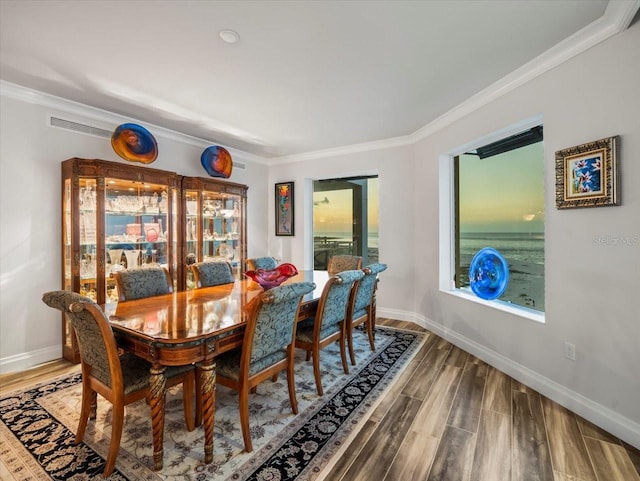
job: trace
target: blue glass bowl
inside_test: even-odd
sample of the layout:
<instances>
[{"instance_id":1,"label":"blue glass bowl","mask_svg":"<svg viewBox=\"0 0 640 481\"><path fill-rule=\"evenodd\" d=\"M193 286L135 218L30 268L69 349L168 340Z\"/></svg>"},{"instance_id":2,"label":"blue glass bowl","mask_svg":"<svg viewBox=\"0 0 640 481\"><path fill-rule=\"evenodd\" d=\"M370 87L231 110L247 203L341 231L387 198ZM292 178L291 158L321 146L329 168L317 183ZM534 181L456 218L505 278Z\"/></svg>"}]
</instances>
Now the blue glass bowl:
<instances>
[{"instance_id":1,"label":"blue glass bowl","mask_svg":"<svg viewBox=\"0 0 640 481\"><path fill-rule=\"evenodd\" d=\"M233 166L233 162L230 153L225 148L218 146L210 146L204 150L201 156L201 164L210 176L214 177L229 178L231 175Z\"/></svg>"},{"instance_id":2,"label":"blue glass bowl","mask_svg":"<svg viewBox=\"0 0 640 481\"><path fill-rule=\"evenodd\" d=\"M490 247L486 247L477 252L473 258L469 270L469 278L472 291L479 297L483 299L490 300L495 299L502 295L508 285L509 277L509 269L506 261L499 251Z\"/></svg>"},{"instance_id":3,"label":"blue glass bowl","mask_svg":"<svg viewBox=\"0 0 640 481\"><path fill-rule=\"evenodd\" d=\"M146 164L155 161L158 155L158 149L156 141L152 134L146 129L138 124L130 123L126 123L118 126L114 131L111 138L112 147L117 154L126 160Z\"/></svg>"}]
</instances>

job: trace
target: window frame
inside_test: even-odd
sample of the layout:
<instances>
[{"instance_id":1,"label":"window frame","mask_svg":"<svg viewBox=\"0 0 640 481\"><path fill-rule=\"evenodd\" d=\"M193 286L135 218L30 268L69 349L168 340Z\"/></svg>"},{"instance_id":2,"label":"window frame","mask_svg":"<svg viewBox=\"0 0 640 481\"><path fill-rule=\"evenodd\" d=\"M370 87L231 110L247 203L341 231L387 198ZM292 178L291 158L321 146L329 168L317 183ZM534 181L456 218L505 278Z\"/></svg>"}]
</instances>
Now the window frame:
<instances>
[{"instance_id":1,"label":"window frame","mask_svg":"<svg viewBox=\"0 0 640 481\"><path fill-rule=\"evenodd\" d=\"M469 289L457 288L454 280L457 258L455 254L456 246L456 184L455 180L456 171L454 163L454 158L467 152L542 124L543 120L541 115L537 115L469 142L439 155L439 283L439 291L446 294L520 317L545 324L545 312L514 304L497 299L491 300L485 300L473 294ZM545 202L545 212L547 207Z\"/></svg>"},{"instance_id":2,"label":"window frame","mask_svg":"<svg viewBox=\"0 0 640 481\"><path fill-rule=\"evenodd\" d=\"M336 190L352 190L352 212L355 219L352 232L352 238L359 251L354 254L363 256L363 266L372 262L368 257L369 242L368 203L364 200L370 197L369 189L370 187L369 181L375 177L379 190L379 173L375 172L337 177L331 177L315 179L311 179L311 226L312 238L311 249L312 265L315 270L316 266L316 246L315 213L314 196L316 192L326 192ZM324 183L330 188L316 190L316 183L320 185ZM378 205L378 231L379 229L379 191L376 201ZM378 260L379 258L379 244L378 246ZM363 197L362 193L367 194Z\"/></svg>"}]
</instances>

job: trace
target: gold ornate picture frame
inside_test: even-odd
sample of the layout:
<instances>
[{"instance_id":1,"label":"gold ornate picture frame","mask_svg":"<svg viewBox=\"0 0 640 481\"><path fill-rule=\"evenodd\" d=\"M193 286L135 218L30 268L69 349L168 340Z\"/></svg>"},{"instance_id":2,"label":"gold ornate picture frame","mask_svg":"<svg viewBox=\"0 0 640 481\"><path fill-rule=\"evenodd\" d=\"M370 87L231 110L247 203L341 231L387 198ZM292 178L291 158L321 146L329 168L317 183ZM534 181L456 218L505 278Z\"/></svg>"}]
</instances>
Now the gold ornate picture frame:
<instances>
[{"instance_id":1,"label":"gold ornate picture frame","mask_svg":"<svg viewBox=\"0 0 640 481\"><path fill-rule=\"evenodd\" d=\"M620 204L618 152L619 136L614 136L557 151L555 155L556 169L556 207L560 209L586 207L609 206Z\"/></svg>"}]
</instances>

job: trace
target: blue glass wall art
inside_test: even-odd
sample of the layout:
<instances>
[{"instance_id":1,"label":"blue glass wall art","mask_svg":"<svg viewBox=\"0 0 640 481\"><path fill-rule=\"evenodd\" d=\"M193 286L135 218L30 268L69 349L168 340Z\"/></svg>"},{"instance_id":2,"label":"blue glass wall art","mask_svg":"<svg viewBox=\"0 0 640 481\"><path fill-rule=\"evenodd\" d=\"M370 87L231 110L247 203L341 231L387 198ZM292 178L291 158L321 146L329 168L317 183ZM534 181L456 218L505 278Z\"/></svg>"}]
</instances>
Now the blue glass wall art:
<instances>
[{"instance_id":1,"label":"blue glass wall art","mask_svg":"<svg viewBox=\"0 0 640 481\"><path fill-rule=\"evenodd\" d=\"M509 269L506 261L500 252L493 248L489 247L485 247L477 252L474 256L470 265L469 272L470 285L472 290L478 297L488 300L496 299L503 294L507 287L509 279Z\"/></svg>"},{"instance_id":2,"label":"blue glass wall art","mask_svg":"<svg viewBox=\"0 0 640 481\"><path fill-rule=\"evenodd\" d=\"M146 129L138 124L130 123L125 123L117 127L114 131L111 137L111 141L112 147L117 154L125 160L147 164L151 163L156 160L158 153L158 149L156 141L152 134Z\"/></svg>"},{"instance_id":3,"label":"blue glass wall art","mask_svg":"<svg viewBox=\"0 0 640 481\"><path fill-rule=\"evenodd\" d=\"M201 156L201 162L203 167L211 177L217 177L228 178L231 176L233 164L230 153L224 148L219 146L210 146L204 150Z\"/></svg>"}]
</instances>

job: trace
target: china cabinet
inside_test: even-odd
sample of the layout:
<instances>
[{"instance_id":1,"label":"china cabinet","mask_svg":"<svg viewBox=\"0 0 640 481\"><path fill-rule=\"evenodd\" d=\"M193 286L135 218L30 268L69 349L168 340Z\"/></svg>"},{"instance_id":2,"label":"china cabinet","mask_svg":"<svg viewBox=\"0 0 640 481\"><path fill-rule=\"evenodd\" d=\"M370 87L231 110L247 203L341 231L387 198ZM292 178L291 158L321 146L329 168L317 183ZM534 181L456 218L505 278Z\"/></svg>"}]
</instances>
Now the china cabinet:
<instances>
[{"instance_id":1,"label":"china cabinet","mask_svg":"<svg viewBox=\"0 0 640 481\"><path fill-rule=\"evenodd\" d=\"M119 299L113 273L117 271L149 264L160 264L168 269L174 282L174 290L182 290L194 287L188 263L220 258L232 263L236 277L240 278L246 257L246 212L247 186L222 180L182 176L177 173L150 168L146 166L92 159L73 158L62 162L62 288L86 295L100 304ZM63 315L63 357L73 362L79 362L77 344L70 325Z\"/></svg>"},{"instance_id":2,"label":"china cabinet","mask_svg":"<svg viewBox=\"0 0 640 481\"><path fill-rule=\"evenodd\" d=\"M212 179L193 177L182 177L181 181L183 222L183 231L181 237L181 250L185 265L178 283L181 289L190 289L194 287L192 274L187 264L209 260L225 260L231 262L236 278L240 278L246 257L246 208L247 186L239 184Z\"/></svg>"},{"instance_id":3,"label":"china cabinet","mask_svg":"<svg viewBox=\"0 0 640 481\"><path fill-rule=\"evenodd\" d=\"M140 266L147 263L157 263L168 268L174 279L178 276L178 220L180 177L175 173L128 164L98 160L73 158L62 162L62 289L75 291L88 296L100 304L117 299L117 293L112 273L124 269ZM73 332L67 320L63 317L63 356L70 361L79 362L79 357Z\"/></svg>"}]
</instances>

